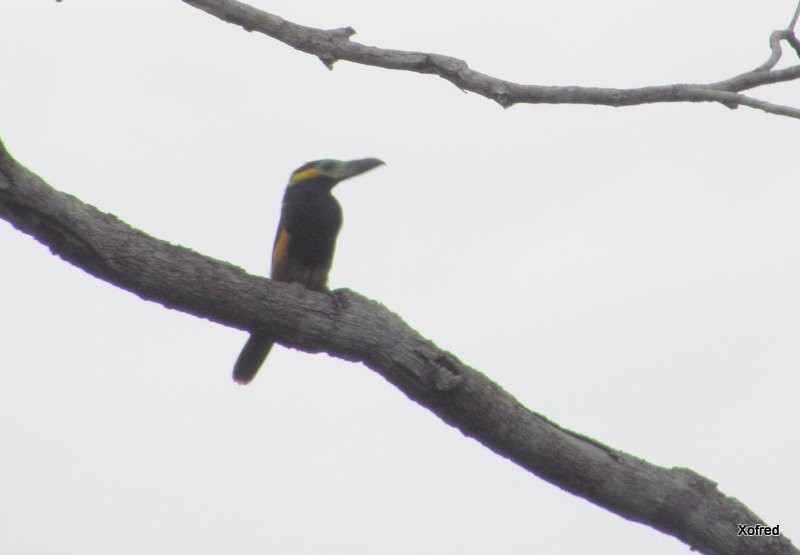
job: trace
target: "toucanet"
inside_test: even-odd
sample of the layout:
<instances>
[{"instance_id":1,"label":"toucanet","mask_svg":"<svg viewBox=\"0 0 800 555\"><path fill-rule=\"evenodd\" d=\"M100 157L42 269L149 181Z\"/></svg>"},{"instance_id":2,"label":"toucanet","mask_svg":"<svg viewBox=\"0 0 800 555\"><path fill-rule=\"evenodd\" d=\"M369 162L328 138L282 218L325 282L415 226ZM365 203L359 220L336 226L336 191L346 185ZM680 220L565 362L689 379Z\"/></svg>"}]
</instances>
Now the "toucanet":
<instances>
[{"instance_id":1,"label":"toucanet","mask_svg":"<svg viewBox=\"0 0 800 555\"><path fill-rule=\"evenodd\" d=\"M326 290L337 238L342 222L342 209L332 194L332 188L340 182L368 171L384 163L375 157L349 161L343 161L327 159L308 162L292 173L284 194L281 213L273 248L271 271L271 278L283 282L298 282L313 290ZM266 332L252 332L234 365L233 380L241 384L247 384L253 379L275 343L275 339Z\"/></svg>"}]
</instances>

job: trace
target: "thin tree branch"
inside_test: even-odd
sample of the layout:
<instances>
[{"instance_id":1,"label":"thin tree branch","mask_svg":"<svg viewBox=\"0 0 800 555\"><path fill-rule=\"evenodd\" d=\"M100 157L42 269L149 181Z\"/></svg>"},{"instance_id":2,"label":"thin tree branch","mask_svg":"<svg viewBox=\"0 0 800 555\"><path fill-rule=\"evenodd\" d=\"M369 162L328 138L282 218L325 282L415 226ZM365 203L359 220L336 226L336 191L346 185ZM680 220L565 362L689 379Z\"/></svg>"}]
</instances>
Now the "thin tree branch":
<instances>
[{"instance_id":1,"label":"thin tree branch","mask_svg":"<svg viewBox=\"0 0 800 555\"><path fill-rule=\"evenodd\" d=\"M787 30L792 31L794 30L797 24L798 20L800 16L800 2L798 2L798 4L789 25L788 24Z\"/></svg>"},{"instance_id":2,"label":"thin tree branch","mask_svg":"<svg viewBox=\"0 0 800 555\"><path fill-rule=\"evenodd\" d=\"M154 238L99 210L55 189L15 161L0 142L0 217L49 247L54 254L97 277L151 301L228 326L244 329L264 329L288 346L308 352L325 352L346 360L363 362L414 400L465 434L538 476L630 520L641 522L679 539L702 553L720 555L773 555L800 554L786 537L737 537L737 524L765 524L742 503L719 492L715 483L686 468L661 468L561 427L527 408L493 382L423 337L385 307L354 292L342 290L327 294L310 291L297 284L287 284L245 274L241 269Z\"/></svg>"},{"instance_id":3,"label":"thin tree branch","mask_svg":"<svg viewBox=\"0 0 800 555\"><path fill-rule=\"evenodd\" d=\"M350 27L326 30L302 26L235 0L181 0L186 3L230 23L238 25L249 31L256 31L276 39L294 48L317 56L331 70L335 61L342 60L391 69L438 75L465 91L470 91L491 99L506 108L518 103L581 104L607 105L617 107L666 102L716 102L733 109L742 104L768 113L800 119L800 109L766 102L743 94L733 96L723 93L740 93L758 86L797 79L800 75L800 65L781 70L773 69L782 56L781 41L786 40L800 56L800 42L793 32L800 9L800 3L789 28L773 32L770 37L771 54L767 61L754 69L727 80L703 84L677 84L625 89L567 86L526 85L499 79L471 69L466 62L460 59L439 54L387 49L364 45L350 40L355 31Z\"/></svg>"}]
</instances>

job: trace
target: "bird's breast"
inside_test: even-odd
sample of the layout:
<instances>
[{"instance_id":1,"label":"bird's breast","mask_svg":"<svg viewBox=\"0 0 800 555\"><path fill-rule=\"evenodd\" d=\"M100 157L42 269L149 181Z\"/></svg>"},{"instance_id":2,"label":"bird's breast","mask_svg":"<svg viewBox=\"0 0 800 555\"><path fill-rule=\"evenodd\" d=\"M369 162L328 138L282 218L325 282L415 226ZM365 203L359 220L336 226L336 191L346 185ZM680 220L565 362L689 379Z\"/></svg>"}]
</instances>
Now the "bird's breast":
<instances>
[{"instance_id":1,"label":"bird's breast","mask_svg":"<svg viewBox=\"0 0 800 555\"><path fill-rule=\"evenodd\" d=\"M330 268L336 241L342 222L342 210L335 198L330 193L297 195L293 198L287 198L284 203L280 227L288 233L289 238L285 253L302 264L317 268Z\"/></svg>"}]
</instances>

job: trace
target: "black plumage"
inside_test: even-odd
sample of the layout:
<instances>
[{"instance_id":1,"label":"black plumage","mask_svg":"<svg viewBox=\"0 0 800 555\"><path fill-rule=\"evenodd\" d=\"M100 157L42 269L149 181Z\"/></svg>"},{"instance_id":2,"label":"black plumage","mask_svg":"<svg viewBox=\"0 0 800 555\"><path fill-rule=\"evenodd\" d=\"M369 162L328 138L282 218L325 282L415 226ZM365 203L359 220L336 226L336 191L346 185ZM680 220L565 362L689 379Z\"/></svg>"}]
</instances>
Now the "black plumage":
<instances>
[{"instance_id":1,"label":"black plumage","mask_svg":"<svg viewBox=\"0 0 800 555\"><path fill-rule=\"evenodd\" d=\"M307 163L293 172L285 191L280 219L273 247L271 278L282 282L298 282L313 290L325 290L335 250L336 240L342 224L342 209L332 194L332 188L341 181L365 172L382 164L382 160L367 158L352 161L322 160ZM237 383L246 384L253 379L275 343L275 339L267 333L253 332L241 352L234 367L233 378Z\"/></svg>"}]
</instances>

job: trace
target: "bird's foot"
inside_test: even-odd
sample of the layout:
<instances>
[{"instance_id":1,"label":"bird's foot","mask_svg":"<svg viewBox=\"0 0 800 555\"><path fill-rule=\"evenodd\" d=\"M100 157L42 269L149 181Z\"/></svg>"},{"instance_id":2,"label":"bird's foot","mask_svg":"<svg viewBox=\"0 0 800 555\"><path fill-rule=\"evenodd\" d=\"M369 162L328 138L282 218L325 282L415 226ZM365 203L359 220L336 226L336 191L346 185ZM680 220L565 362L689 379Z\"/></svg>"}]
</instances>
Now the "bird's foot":
<instances>
[{"instance_id":1,"label":"bird's foot","mask_svg":"<svg viewBox=\"0 0 800 555\"><path fill-rule=\"evenodd\" d=\"M329 291L329 295L330 295L334 303L334 305L337 311L342 311L347 309L352 305L348 297L346 289L336 289L338 290Z\"/></svg>"}]
</instances>

